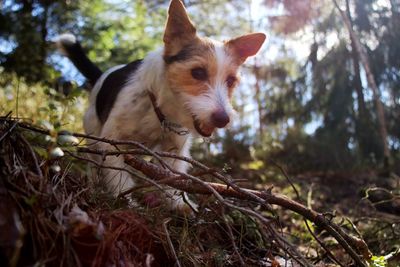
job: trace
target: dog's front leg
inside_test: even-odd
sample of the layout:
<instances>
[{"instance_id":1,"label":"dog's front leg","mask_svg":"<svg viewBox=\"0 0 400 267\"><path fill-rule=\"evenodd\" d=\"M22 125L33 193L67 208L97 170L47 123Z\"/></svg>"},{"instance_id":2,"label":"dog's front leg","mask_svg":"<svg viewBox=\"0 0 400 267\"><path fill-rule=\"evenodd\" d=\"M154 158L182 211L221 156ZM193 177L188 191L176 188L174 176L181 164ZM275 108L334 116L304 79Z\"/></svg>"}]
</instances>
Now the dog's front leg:
<instances>
[{"instance_id":1,"label":"dog's front leg","mask_svg":"<svg viewBox=\"0 0 400 267\"><path fill-rule=\"evenodd\" d=\"M186 214L191 214L193 209L197 210L197 205L188 198L187 194L179 190L173 189L169 189L165 191L168 193L167 199L168 205L171 209L180 211ZM190 149L192 141L192 137L188 135L182 137L180 136L175 138L174 142L177 149L170 150L166 147L163 146L163 149L169 151L174 152L178 155L184 157L190 157ZM186 161L178 159L174 159L170 158L165 161L172 167L172 169L180 173L186 173L191 165Z\"/></svg>"},{"instance_id":2,"label":"dog's front leg","mask_svg":"<svg viewBox=\"0 0 400 267\"><path fill-rule=\"evenodd\" d=\"M108 191L114 194L114 196L118 196L120 193L132 188L135 184L130 173L129 174L130 167L125 164L124 161L123 154L118 156L106 156L102 160L102 165L103 167L101 171L101 176L105 184ZM110 151L116 149L112 145L104 143L99 146L102 151Z\"/></svg>"}]
</instances>

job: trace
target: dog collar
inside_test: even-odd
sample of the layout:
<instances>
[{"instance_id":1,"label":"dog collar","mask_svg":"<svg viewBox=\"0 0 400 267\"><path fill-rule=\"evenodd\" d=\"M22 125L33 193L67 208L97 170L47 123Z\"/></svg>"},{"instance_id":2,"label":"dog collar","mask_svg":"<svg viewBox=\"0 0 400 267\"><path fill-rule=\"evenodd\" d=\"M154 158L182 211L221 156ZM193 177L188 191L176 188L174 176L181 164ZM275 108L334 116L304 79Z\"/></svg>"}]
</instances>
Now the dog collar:
<instances>
[{"instance_id":1,"label":"dog collar","mask_svg":"<svg viewBox=\"0 0 400 267\"><path fill-rule=\"evenodd\" d=\"M150 98L153 108L160 122L161 126L165 131L167 130L175 133L179 135L185 135L189 134L189 131L185 129L180 125L179 124L168 121L165 116L157 105L156 97L155 96L152 92L148 91L148 94Z\"/></svg>"}]
</instances>

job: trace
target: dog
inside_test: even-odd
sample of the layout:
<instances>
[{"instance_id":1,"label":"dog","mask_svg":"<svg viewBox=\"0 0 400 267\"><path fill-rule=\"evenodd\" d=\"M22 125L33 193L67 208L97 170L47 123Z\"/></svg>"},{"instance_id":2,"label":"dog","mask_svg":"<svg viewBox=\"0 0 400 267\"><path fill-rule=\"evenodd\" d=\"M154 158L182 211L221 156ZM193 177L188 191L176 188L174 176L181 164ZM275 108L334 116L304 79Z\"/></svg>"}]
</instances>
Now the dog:
<instances>
[{"instance_id":1,"label":"dog","mask_svg":"<svg viewBox=\"0 0 400 267\"><path fill-rule=\"evenodd\" d=\"M128 64L114 67L103 73L97 66L88 59L79 43L72 34L64 34L59 37L57 44L62 53L67 56L93 87L90 93L90 105L84 116L84 129L87 134L118 140L133 140L144 143L148 147L156 151L166 151L175 153L188 158L193 136L209 137L218 128L225 128L234 118L234 110L231 104L234 89L239 82L238 70L248 57L254 56L260 49L266 38L264 33L251 33L227 41L221 42L198 36L183 4L180 0L171 0L163 39L164 47L150 53L142 60L138 60ZM112 193L117 194L134 186L135 182L127 172L109 169L101 173ZM169 206L173 209L184 209L186 205L178 191L170 190ZM126 168L123 157L108 156L104 159L96 159L106 166ZM190 166L187 162L179 160L167 160L171 167L180 172L186 172ZM111 150L115 148L106 143L90 144L101 150Z\"/></svg>"}]
</instances>

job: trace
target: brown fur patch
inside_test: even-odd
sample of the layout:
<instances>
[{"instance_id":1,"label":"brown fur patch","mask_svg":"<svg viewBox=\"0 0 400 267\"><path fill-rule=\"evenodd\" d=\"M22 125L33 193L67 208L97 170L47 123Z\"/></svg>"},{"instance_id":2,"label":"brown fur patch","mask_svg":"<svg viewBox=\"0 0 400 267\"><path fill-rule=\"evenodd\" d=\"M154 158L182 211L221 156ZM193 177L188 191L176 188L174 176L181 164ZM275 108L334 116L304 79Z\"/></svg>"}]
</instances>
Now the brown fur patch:
<instances>
[{"instance_id":1,"label":"brown fur patch","mask_svg":"<svg viewBox=\"0 0 400 267\"><path fill-rule=\"evenodd\" d=\"M169 56L163 55L166 62L166 69L167 79L171 88L176 91L180 92L184 92L190 95L197 96L209 90L209 86L213 86L218 82L217 79L224 79L224 83L229 76L233 76L237 79L231 87L227 87L229 97L232 97L234 87L235 87L239 80L236 75L240 63L234 55L234 51L225 46L225 52L227 55L226 60L223 64L222 69L218 70L218 64L213 43L207 39L196 38L195 42L185 47L175 55ZM207 70L208 77L207 81L200 81L192 77L191 70L195 68L203 68ZM222 70L222 74L217 72Z\"/></svg>"},{"instance_id":2,"label":"brown fur patch","mask_svg":"<svg viewBox=\"0 0 400 267\"><path fill-rule=\"evenodd\" d=\"M208 90L207 84L210 81L199 81L192 77L191 70L198 67L205 68L210 76L216 67L216 61L214 53L214 47L212 43L204 39L197 38L195 42L185 47L177 53L175 60L166 66L166 71L167 79L172 89L181 92L196 96Z\"/></svg>"},{"instance_id":3,"label":"brown fur patch","mask_svg":"<svg viewBox=\"0 0 400 267\"><path fill-rule=\"evenodd\" d=\"M191 43L183 46L182 47L179 51L173 54L169 53L165 50L164 56L164 60L166 64L171 64L177 62L182 62L197 56L201 56L208 53L212 53L214 48L212 43L206 39L202 39L198 37L196 37Z\"/></svg>"},{"instance_id":4,"label":"brown fur patch","mask_svg":"<svg viewBox=\"0 0 400 267\"><path fill-rule=\"evenodd\" d=\"M183 4L180 0L172 0L168 12L168 17L164 35L163 39L165 46L165 50L166 54L174 54L181 50L183 46L190 44L196 37L196 29L190 19Z\"/></svg>"}]
</instances>

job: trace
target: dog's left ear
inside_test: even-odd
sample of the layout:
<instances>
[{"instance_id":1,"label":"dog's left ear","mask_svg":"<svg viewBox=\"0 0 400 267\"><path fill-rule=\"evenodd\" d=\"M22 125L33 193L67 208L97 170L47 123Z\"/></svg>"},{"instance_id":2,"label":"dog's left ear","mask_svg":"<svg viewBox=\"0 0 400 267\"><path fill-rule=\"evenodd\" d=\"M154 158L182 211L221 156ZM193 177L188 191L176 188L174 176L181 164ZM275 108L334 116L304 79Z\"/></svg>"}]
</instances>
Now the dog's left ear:
<instances>
[{"instance_id":1,"label":"dog's left ear","mask_svg":"<svg viewBox=\"0 0 400 267\"><path fill-rule=\"evenodd\" d=\"M250 34L244 35L228 41L224 44L229 48L232 49L235 54L238 58L241 63L243 63L248 57L253 56L258 52L264 42L267 36L263 33L252 33Z\"/></svg>"},{"instance_id":2,"label":"dog's left ear","mask_svg":"<svg viewBox=\"0 0 400 267\"><path fill-rule=\"evenodd\" d=\"M165 53L170 55L174 54L178 52L186 45L190 43L196 38L196 29L191 21L181 0L172 0L169 7L168 14L168 18L163 39L165 46Z\"/></svg>"}]
</instances>

